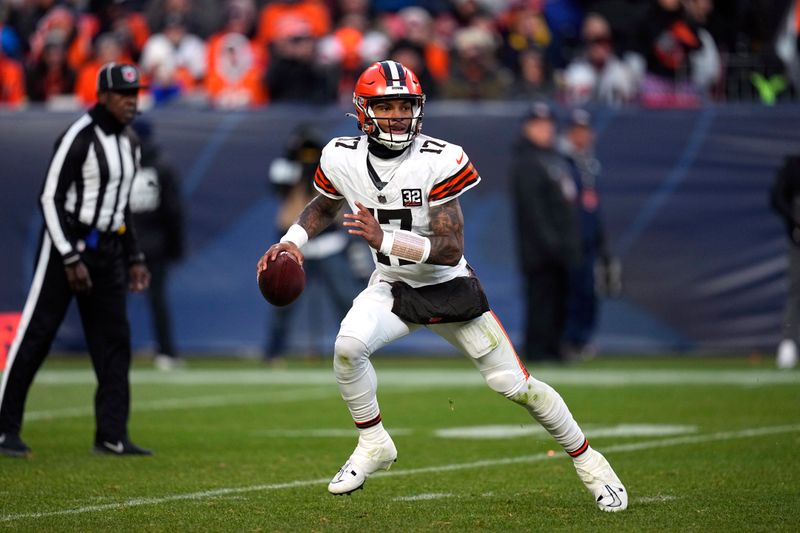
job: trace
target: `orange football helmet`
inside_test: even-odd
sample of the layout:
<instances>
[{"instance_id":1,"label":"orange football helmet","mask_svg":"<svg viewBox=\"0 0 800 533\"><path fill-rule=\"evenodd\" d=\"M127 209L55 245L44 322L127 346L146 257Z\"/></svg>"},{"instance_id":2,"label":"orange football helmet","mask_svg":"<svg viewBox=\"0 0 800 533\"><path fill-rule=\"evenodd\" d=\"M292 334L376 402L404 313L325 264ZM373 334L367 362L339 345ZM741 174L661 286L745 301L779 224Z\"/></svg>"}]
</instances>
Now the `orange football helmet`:
<instances>
[{"instance_id":1,"label":"orange football helmet","mask_svg":"<svg viewBox=\"0 0 800 533\"><path fill-rule=\"evenodd\" d=\"M393 150L401 150L408 146L421 131L425 95L417 77L412 71L398 62L390 60L373 63L358 77L353 95L353 103L356 110L359 129L371 138ZM409 130L404 134L400 135L382 131L378 125L372 106L378 100L408 99L412 101L413 111Z\"/></svg>"}]
</instances>

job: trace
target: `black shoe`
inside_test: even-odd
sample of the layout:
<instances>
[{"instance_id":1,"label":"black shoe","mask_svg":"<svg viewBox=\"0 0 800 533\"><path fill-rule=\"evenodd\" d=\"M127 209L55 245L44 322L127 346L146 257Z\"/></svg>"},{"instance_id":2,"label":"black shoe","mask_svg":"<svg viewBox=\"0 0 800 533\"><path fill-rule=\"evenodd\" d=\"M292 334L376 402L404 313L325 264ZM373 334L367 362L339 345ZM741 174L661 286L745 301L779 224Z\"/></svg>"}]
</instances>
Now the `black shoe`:
<instances>
[{"instance_id":1,"label":"black shoe","mask_svg":"<svg viewBox=\"0 0 800 533\"><path fill-rule=\"evenodd\" d=\"M31 449L26 445L16 433L11 433L8 432L4 433L0 433L0 454L13 457L25 457L31 453Z\"/></svg>"},{"instance_id":2,"label":"black shoe","mask_svg":"<svg viewBox=\"0 0 800 533\"><path fill-rule=\"evenodd\" d=\"M124 455L132 455L149 456L154 455L152 451L140 447L127 440L118 440L114 442L106 441L96 442L91 451L96 454L103 454L123 456Z\"/></svg>"}]
</instances>

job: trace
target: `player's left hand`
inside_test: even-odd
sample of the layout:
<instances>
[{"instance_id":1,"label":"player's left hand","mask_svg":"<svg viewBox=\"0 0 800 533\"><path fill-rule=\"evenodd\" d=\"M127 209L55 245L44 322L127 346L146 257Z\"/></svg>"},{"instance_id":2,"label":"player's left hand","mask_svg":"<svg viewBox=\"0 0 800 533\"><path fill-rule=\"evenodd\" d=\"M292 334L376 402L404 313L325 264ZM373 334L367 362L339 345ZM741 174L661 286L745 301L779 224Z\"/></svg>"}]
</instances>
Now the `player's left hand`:
<instances>
[{"instance_id":1,"label":"player's left hand","mask_svg":"<svg viewBox=\"0 0 800 533\"><path fill-rule=\"evenodd\" d=\"M347 227L349 234L361 237L366 240L373 249L380 250L384 233L379 223L374 217L369 209L359 202L355 202L358 208L357 212L351 214L347 212L343 215L345 219L343 226Z\"/></svg>"},{"instance_id":2,"label":"player's left hand","mask_svg":"<svg viewBox=\"0 0 800 533\"><path fill-rule=\"evenodd\" d=\"M129 268L129 290L132 292L140 292L146 290L149 286L151 277L148 268L142 263L131 264Z\"/></svg>"}]
</instances>

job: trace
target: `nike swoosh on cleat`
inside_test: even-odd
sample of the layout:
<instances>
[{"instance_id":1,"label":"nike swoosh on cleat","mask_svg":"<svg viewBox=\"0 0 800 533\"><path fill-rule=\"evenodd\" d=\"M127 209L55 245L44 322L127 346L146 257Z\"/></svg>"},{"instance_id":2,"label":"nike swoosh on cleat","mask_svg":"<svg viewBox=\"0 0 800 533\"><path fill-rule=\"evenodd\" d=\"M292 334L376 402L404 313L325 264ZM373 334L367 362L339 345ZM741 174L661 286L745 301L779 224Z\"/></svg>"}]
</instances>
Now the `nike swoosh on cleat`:
<instances>
[{"instance_id":1,"label":"nike swoosh on cleat","mask_svg":"<svg viewBox=\"0 0 800 533\"><path fill-rule=\"evenodd\" d=\"M460 164L462 162L464 155L463 150L462 153L460 157L456 159L457 164Z\"/></svg>"},{"instance_id":2,"label":"nike swoosh on cleat","mask_svg":"<svg viewBox=\"0 0 800 533\"><path fill-rule=\"evenodd\" d=\"M336 475L335 479L331 482L331 484L335 484L340 483L344 481L343 477L347 474L349 474L353 476L357 476L356 475L355 471L351 470L350 471L340 470L340 472Z\"/></svg>"},{"instance_id":3,"label":"nike swoosh on cleat","mask_svg":"<svg viewBox=\"0 0 800 533\"><path fill-rule=\"evenodd\" d=\"M604 506L611 508L620 507L623 503L614 490L610 485L604 485L605 489L612 499L611 503ZM602 494L597 500L598 502L603 499Z\"/></svg>"},{"instance_id":4,"label":"nike swoosh on cleat","mask_svg":"<svg viewBox=\"0 0 800 533\"><path fill-rule=\"evenodd\" d=\"M105 441L104 440L103 445L110 450L118 454L120 454L124 451L124 447L123 442L119 441L115 444L110 443L110 442Z\"/></svg>"}]
</instances>

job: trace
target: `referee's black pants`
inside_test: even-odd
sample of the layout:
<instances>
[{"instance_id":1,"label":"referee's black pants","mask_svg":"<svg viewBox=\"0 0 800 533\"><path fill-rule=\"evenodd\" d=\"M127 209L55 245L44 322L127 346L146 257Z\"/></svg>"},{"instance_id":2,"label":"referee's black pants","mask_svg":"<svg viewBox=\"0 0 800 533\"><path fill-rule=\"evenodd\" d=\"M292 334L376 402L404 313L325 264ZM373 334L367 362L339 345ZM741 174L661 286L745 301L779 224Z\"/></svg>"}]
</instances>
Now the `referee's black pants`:
<instances>
[{"instance_id":1,"label":"referee's black pants","mask_svg":"<svg viewBox=\"0 0 800 533\"><path fill-rule=\"evenodd\" d=\"M569 271L565 266L553 263L538 266L525 274L526 289L525 350L526 359L530 361L548 361L559 362L563 360L561 344L567 318L568 289Z\"/></svg>"},{"instance_id":2,"label":"referee's black pants","mask_svg":"<svg viewBox=\"0 0 800 533\"><path fill-rule=\"evenodd\" d=\"M90 273L92 284L91 292L77 295L77 302L88 347L98 384L95 396L96 433L94 442L126 440L130 398L128 377L131 359L130 332L126 309L127 287L127 272L121 239L116 236L106 236L101 238L96 249L83 251L82 258ZM26 398L33 378L45 359L74 294L68 284L62 259L46 231L43 236L32 283L15 339L8 353L6 368L0 386L0 432L20 433Z\"/></svg>"}]
</instances>

